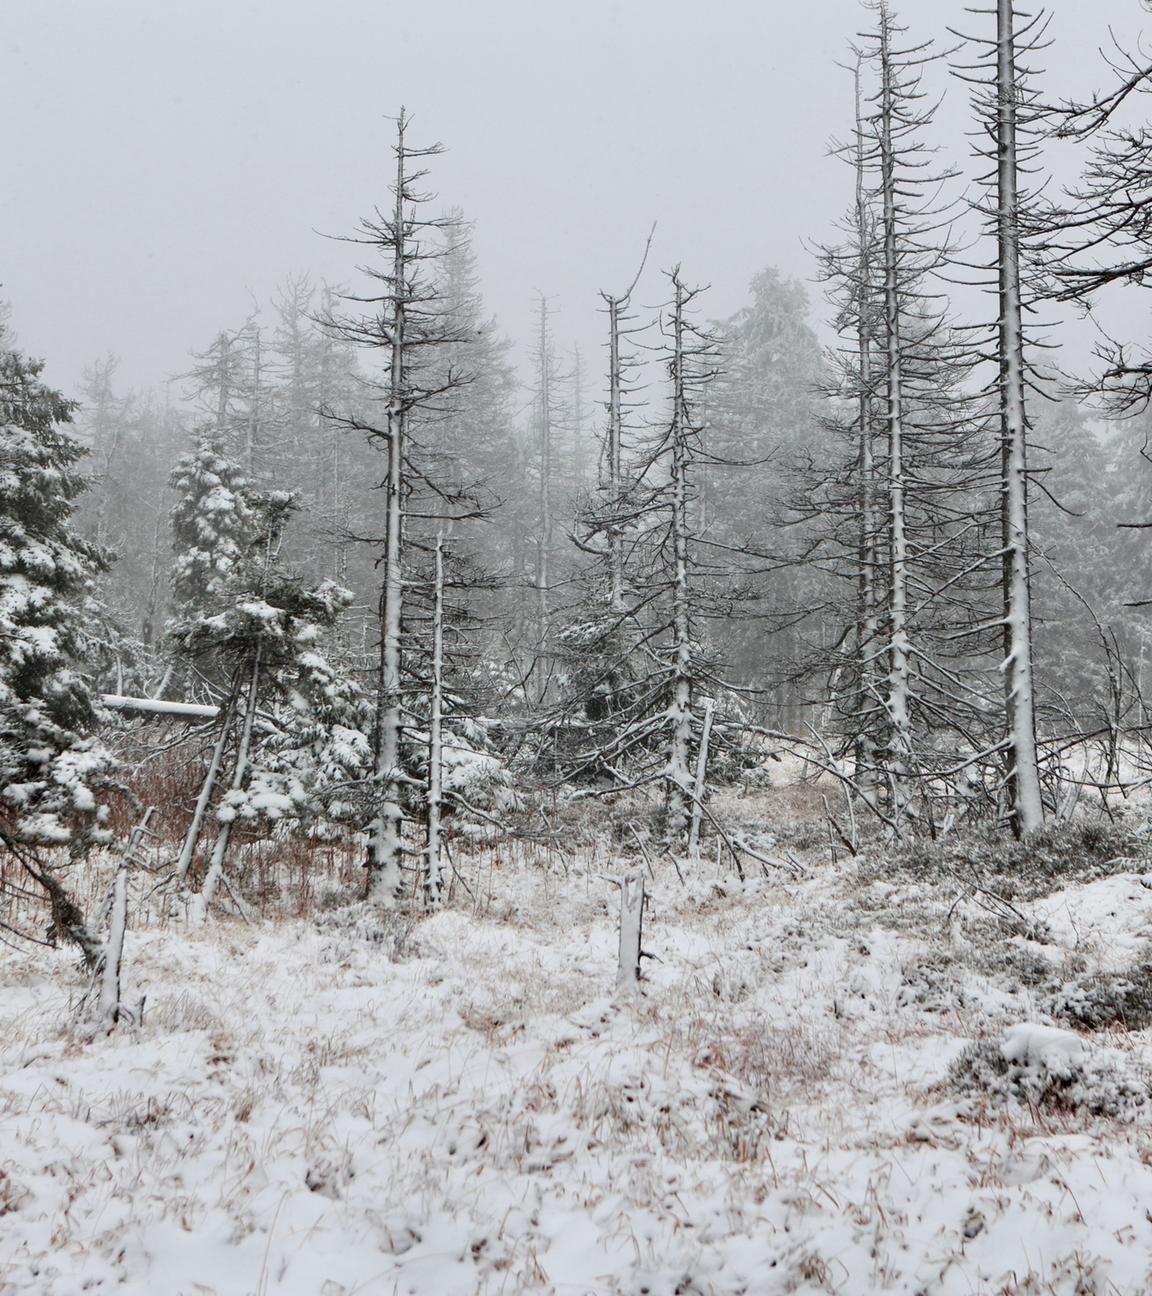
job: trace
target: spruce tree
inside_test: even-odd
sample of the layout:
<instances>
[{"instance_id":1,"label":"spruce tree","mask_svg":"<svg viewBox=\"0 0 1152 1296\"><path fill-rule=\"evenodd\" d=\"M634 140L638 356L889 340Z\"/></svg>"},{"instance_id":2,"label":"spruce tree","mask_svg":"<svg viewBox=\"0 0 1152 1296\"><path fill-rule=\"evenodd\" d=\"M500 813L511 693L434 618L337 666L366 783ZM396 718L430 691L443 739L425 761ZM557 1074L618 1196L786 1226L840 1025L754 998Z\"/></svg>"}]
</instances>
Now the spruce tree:
<instances>
[{"instance_id":1,"label":"spruce tree","mask_svg":"<svg viewBox=\"0 0 1152 1296\"><path fill-rule=\"evenodd\" d=\"M95 736L97 710L81 669L87 646L83 602L106 563L103 552L79 537L72 527L77 500L87 484L78 469L85 450L67 428L75 406L40 380L41 364L16 352L7 333L0 333L0 845L15 856L49 896L57 931L79 944L89 965L98 958L98 946L64 888L56 866L42 848L68 845L74 858L105 835L101 791L107 789L113 760Z\"/></svg>"}]
</instances>

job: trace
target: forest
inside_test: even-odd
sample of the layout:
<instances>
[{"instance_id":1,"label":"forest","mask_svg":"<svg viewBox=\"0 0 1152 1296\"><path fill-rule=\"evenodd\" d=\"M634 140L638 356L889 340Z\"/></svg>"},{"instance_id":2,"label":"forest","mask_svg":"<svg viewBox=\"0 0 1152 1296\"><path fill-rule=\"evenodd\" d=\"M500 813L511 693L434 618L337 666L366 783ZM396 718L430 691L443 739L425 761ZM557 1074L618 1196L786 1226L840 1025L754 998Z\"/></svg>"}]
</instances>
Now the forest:
<instances>
[{"instance_id":1,"label":"forest","mask_svg":"<svg viewBox=\"0 0 1152 1296\"><path fill-rule=\"evenodd\" d=\"M485 303L482 231L436 180L445 145L424 135L417 104L382 119L377 204L339 233L359 267L346 284L300 269L242 318L225 318L162 388L132 388L111 350L91 360L76 391L58 391L20 344L20 300L0 320L0 1293L678 1293L1132 1294L1152 1291L1147 1202L1152 1189L1152 686L1144 677L1152 626L1152 346L1137 324L1152 260L1152 59L1113 40L1084 100L1044 76L1049 19L1014 0L957 12L945 38L878 0L843 37L844 122L833 143L844 198L834 240L810 244L803 279L766 265L726 318L710 302L707 247L669 261L657 217L620 282L591 283L600 350L574 345L547 290L535 295L531 336L511 339ZM955 165L938 146L938 80L963 99L971 156Z\"/></svg>"}]
</instances>

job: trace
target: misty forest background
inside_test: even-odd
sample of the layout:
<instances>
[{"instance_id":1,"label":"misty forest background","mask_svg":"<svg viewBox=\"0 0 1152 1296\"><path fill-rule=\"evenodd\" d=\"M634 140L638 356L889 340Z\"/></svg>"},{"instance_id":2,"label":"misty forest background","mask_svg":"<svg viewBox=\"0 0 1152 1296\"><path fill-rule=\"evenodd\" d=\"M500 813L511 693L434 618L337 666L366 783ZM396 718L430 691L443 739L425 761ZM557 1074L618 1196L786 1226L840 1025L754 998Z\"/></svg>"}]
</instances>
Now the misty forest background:
<instances>
[{"instance_id":1,"label":"misty forest background","mask_svg":"<svg viewBox=\"0 0 1152 1296\"><path fill-rule=\"evenodd\" d=\"M1117 294L1139 295L1151 257L1146 71L1137 52L1113 51L1096 99L1074 104L1039 71L1045 23L1003 0L938 49L883 5L866 9L843 73L843 221L804 281L764 266L734 315L711 317L706 247L671 263L658 228L637 233L632 281L586 285L603 321L599 352L574 347L546 290L531 335L511 340L484 304L483 231L436 189L437 146L401 111L381 149L378 207L346 233L358 269L336 284L298 270L242 318L225 318L161 389L131 390L104 338L75 392L56 393L19 347L20 301L4 321L0 494L0 826L6 851L25 871L4 881L11 897L41 893L94 966L103 955L64 883L69 859L149 833L170 844L174 879L202 918L215 898L251 906L245 859L342 850L381 906L411 895L434 907L450 885L454 850L512 833L560 843L607 824L623 854L720 852L743 867L781 867L774 841L750 835L712 800L715 790L769 788L782 753L826 781L828 838L854 851L869 832L910 839L972 828L1027 837L1089 812L1115 818L1152 770L1145 688L1152 607L1146 532L1152 516L1150 374L1143 337L1112 339L1105 321ZM970 100L972 157L952 168L936 147L936 80L950 77ZM1076 347L1060 350L1060 321L1079 321ZM1054 155L1068 183L1047 180Z\"/></svg>"}]
</instances>

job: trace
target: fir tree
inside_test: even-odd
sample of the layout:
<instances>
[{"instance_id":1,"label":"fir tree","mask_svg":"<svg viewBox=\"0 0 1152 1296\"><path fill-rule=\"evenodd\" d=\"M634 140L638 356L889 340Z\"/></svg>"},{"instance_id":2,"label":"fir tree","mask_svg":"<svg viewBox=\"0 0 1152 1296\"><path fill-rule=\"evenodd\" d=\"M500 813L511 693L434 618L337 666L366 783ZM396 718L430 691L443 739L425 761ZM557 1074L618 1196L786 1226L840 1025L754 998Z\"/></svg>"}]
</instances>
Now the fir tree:
<instances>
[{"instance_id":1,"label":"fir tree","mask_svg":"<svg viewBox=\"0 0 1152 1296\"><path fill-rule=\"evenodd\" d=\"M173 544L176 556L172 571L172 594L176 627L199 614L216 610L220 599L227 593L257 533L258 523L248 482L238 465L224 455L221 447L211 440L202 441L193 454L182 458L170 477L170 485L179 497L172 512Z\"/></svg>"},{"instance_id":2,"label":"fir tree","mask_svg":"<svg viewBox=\"0 0 1152 1296\"><path fill-rule=\"evenodd\" d=\"M75 406L39 380L42 365L17 353L7 335L0 335L0 841L48 894L57 930L79 944L89 965L94 965L100 950L42 847L68 845L74 857L103 836L106 812L100 793L108 787L112 760L94 735L97 718L94 702L80 668L87 647L83 607L96 575L107 565L102 552L79 537L71 527L77 499L87 484L77 468L85 450L67 429Z\"/></svg>"}]
</instances>

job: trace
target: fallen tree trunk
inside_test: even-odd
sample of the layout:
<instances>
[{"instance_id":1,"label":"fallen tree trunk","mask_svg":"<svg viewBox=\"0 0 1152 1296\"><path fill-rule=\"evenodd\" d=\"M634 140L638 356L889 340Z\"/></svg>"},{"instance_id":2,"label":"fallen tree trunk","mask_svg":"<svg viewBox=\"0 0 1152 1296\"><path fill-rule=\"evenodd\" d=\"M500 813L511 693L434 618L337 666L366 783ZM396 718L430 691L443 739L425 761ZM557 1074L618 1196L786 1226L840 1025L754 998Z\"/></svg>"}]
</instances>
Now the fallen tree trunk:
<instances>
[{"instance_id":1,"label":"fallen tree trunk","mask_svg":"<svg viewBox=\"0 0 1152 1296\"><path fill-rule=\"evenodd\" d=\"M214 719L220 714L219 706L194 704L147 698L139 698L116 694L101 695L101 704L112 710L180 717L191 719Z\"/></svg>"}]
</instances>

